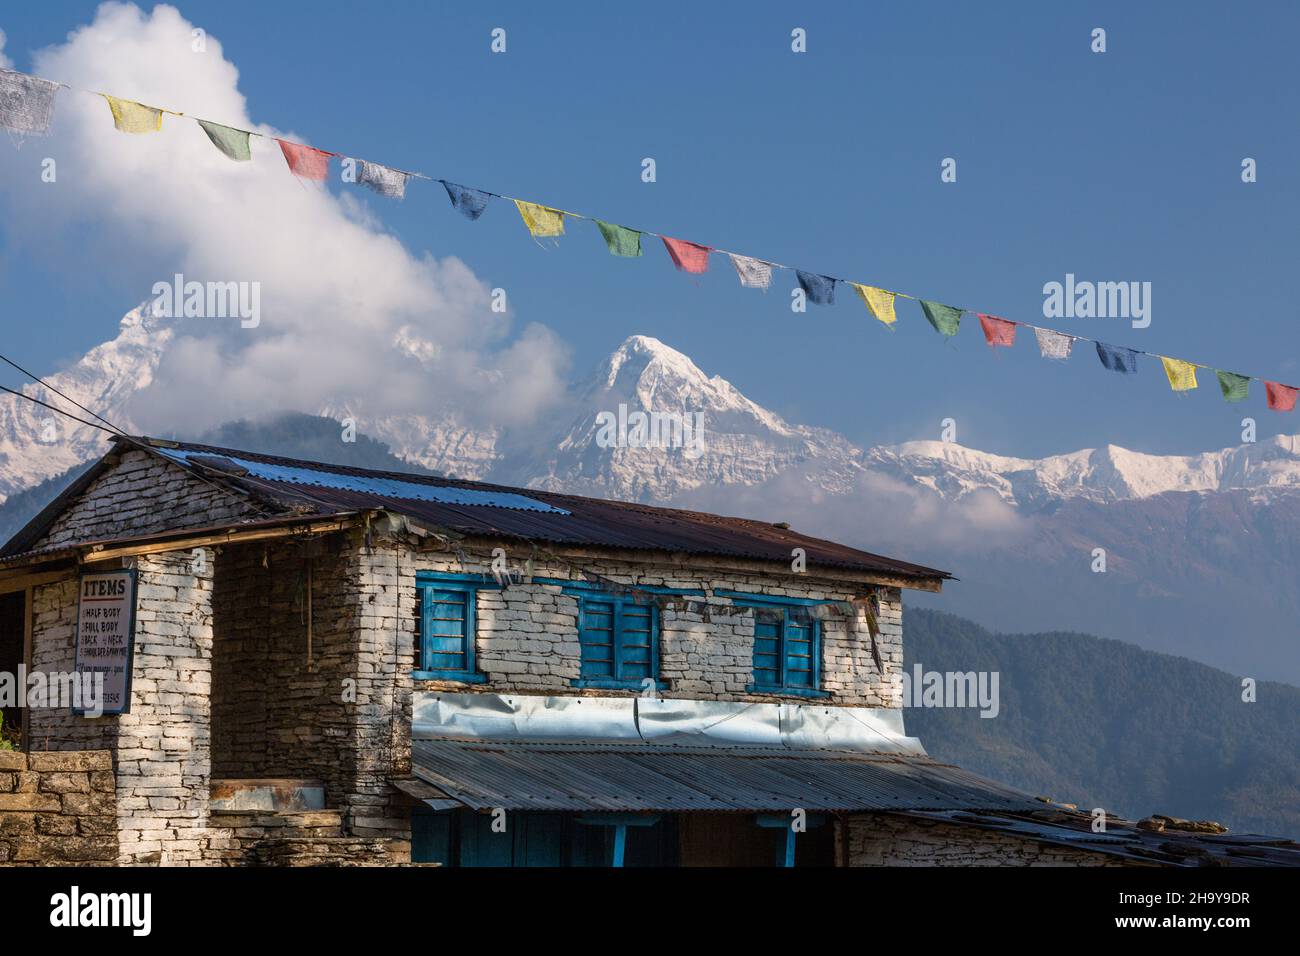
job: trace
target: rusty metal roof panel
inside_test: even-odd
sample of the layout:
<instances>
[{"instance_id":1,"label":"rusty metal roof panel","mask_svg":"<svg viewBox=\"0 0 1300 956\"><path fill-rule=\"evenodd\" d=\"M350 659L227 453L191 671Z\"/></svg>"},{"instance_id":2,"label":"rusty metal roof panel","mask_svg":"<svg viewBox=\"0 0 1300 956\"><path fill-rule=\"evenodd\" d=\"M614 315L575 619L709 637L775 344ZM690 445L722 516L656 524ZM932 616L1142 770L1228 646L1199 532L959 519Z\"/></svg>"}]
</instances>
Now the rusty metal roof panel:
<instances>
[{"instance_id":1,"label":"rusty metal roof panel","mask_svg":"<svg viewBox=\"0 0 1300 956\"><path fill-rule=\"evenodd\" d=\"M789 563L793 547L803 548L810 564L916 579L945 579L947 572L878 555L760 521L417 474L386 472L301 461L202 445L157 442L156 452L186 467L202 467L209 479L229 481L275 502L307 503L322 512L383 508L459 534L510 537L556 544L704 554Z\"/></svg>"},{"instance_id":2,"label":"rusty metal roof panel","mask_svg":"<svg viewBox=\"0 0 1300 956\"><path fill-rule=\"evenodd\" d=\"M1092 815L1059 806L1040 806L1033 812L907 810L905 816L992 831L1076 849L1103 853L1139 863L1189 867L1235 865L1300 867L1300 845L1290 839L1253 834L1221 834L1163 830L1148 830L1116 816L1108 816L1105 832L1094 832Z\"/></svg>"},{"instance_id":3,"label":"rusty metal roof panel","mask_svg":"<svg viewBox=\"0 0 1300 956\"><path fill-rule=\"evenodd\" d=\"M787 812L798 807L810 811L890 811L918 809L1030 811L1043 805L1028 795L926 757L831 751L796 751L768 748L699 748L602 742L550 743L442 738L412 741L413 774L472 809L677 812L728 811Z\"/></svg>"}]
</instances>

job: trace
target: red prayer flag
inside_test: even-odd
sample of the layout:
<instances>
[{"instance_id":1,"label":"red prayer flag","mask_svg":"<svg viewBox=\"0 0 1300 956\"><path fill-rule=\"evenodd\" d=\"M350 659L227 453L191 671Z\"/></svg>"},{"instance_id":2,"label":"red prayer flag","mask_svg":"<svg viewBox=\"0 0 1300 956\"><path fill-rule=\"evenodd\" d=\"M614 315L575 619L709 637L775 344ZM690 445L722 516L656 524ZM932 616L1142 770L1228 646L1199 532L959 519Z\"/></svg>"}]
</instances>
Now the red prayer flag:
<instances>
[{"instance_id":1,"label":"red prayer flag","mask_svg":"<svg viewBox=\"0 0 1300 956\"><path fill-rule=\"evenodd\" d=\"M1016 333L1016 323L994 316L983 314L978 314L979 320L987 342L991 347L1002 346L1009 347L1014 345Z\"/></svg>"},{"instance_id":2,"label":"red prayer flag","mask_svg":"<svg viewBox=\"0 0 1300 956\"><path fill-rule=\"evenodd\" d=\"M1265 381L1265 385L1267 396L1267 404L1269 408L1278 411L1292 411L1296 403L1298 389L1293 387L1277 383Z\"/></svg>"},{"instance_id":3,"label":"red prayer flag","mask_svg":"<svg viewBox=\"0 0 1300 956\"><path fill-rule=\"evenodd\" d=\"M329 160L335 154L299 144L277 139L291 172L303 179L322 181L327 180Z\"/></svg>"},{"instance_id":4,"label":"red prayer flag","mask_svg":"<svg viewBox=\"0 0 1300 956\"><path fill-rule=\"evenodd\" d=\"M690 273L698 274L703 273L707 270L710 248L683 240L661 237L671 258L678 269Z\"/></svg>"}]
</instances>

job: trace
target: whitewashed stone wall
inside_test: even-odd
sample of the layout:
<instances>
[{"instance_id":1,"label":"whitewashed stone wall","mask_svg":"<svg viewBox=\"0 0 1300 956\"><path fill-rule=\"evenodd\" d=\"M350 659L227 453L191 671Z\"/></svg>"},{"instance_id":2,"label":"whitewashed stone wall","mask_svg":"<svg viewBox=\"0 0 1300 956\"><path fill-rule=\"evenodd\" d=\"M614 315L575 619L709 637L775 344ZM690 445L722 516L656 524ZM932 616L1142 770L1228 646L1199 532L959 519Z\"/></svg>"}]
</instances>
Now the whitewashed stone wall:
<instances>
[{"instance_id":1,"label":"whitewashed stone wall","mask_svg":"<svg viewBox=\"0 0 1300 956\"><path fill-rule=\"evenodd\" d=\"M836 834L839 840L848 839L847 856L849 866L1037 866L1041 867L1124 866L1124 860L1104 854L1036 841L1013 835L961 825L880 813L848 817L845 826Z\"/></svg>"},{"instance_id":2,"label":"whitewashed stone wall","mask_svg":"<svg viewBox=\"0 0 1300 956\"><path fill-rule=\"evenodd\" d=\"M184 863L200 859L204 850L210 764L209 711L212 639L212 565L210 552L200 567L189 552L140 557L137 563L137 609L131 710L125 715L89 718L54 709L33 709L29 718L32 751L104 749L114 754L120 863ZM34 589L33 664L34 670L70 672L74 666L76 579Z\"/></svg>"},{"instance_id":3,"label":"whitewashed stone wall","mask_svg":"<svg viewBox=\"0 0 1300 956\"><path fill-rule=\"evenodd\" d=\"M241 496L190 476L179 467L137 449L121 451L119 463L95 480L33 547L50 548L87 541L209 526L250 516L256 513Z\"/></svg>"},{"instance_id":4,"label":"whitewashed stone wall","mask_svg":"<svg viewBox=\"0 0 1300 956\"><path fill-rule=\"evenodd\" d=\"M578 693L572 682L580 673L580 646L577 632L578 600L555 585L525 583L501 589L484 588L477 597L476 667L487 676L486 684L461 684L445 681L419 681L419 688L493 692ZM660 676L669 684L669 696L691 699L770 701L784 699L777 695L753 694L745 689L753 682L754 615L701 614L667 608L661 615ZM878 672L871 650L871 640L864 616L851 621L835 613L823 620L822 688L831 692L830 703L856 706L901 707L902 607L898 588L887 588L882 602L878 648L885 674ZM715 570L718 561L699 558L673 563L648 557L644 562L587 558L580 565L621 583L667 588L705 590L708 603L728 605L730 601L714 592L733 591L842 602L854 596L854 585L803 574L758 571L723 573ZM400 589L402 627L414 649L418 608L416 572L490 573L491 559L487 546L465 553L466 561L445 552L421 553L397 544L400 549ZM577 578L567 565L534 560L533 577ZM582 691L594 694L627 694L635 691Z\"/></svg>"},{"instance_id":5,"label":"whitewashed stone wall","mask_svg":"<svg viewBox=\"0 0 1300 956\"><path fill-rule=\"evenodd\" d=\"M413 684L411 673L414 651L413 588L408 587L410 565L400 548L366 545L359 535L353 535L346 550L358 569L351 597L357 610L354 652L355 703L356 719L351 743L356 749L353 784L349 799L349 830L356 836L409 837L410 800L393 792L391 778L409 774Z\"/></svg>"}]
</instances>

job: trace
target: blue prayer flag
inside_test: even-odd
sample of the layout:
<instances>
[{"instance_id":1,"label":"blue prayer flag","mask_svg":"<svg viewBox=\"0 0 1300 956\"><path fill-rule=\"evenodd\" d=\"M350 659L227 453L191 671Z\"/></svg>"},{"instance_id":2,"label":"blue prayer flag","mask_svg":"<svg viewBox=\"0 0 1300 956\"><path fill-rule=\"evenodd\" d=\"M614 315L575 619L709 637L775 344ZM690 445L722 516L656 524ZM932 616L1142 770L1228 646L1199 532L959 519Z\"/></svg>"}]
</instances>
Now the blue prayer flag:
<instances>
[{"instance_id":1,"label":"blue prayer flag","mask_svg":"<svg viewBox=\"0 0 1300 956\"><path fill-rule=\"evenodd\" d=\"M1104 367L1110 370L1123 373L1136 373L1136 364L1137 352L1127 348L1112 346L1097 341L1096 348L1100 360Z\"/></svg>"},{"instance_id":2,"label":"blue prayer flag","mask_svg":"<svg viewBox=\"0 0 1300 956\"><path fill-rule=\"evenodd\" d=\"M796 270L798 281L808 299L816 304L832 304L834 300L835 278L805 272L801 270Z\"/></svg>"},{"instance_id":3,"label":"blue prayer flag","mask_svg":"<svg viewBox=\"0 0 1300 956\"><path fill-rule=\"evenodd\" d=\"M477 220L486 209L490 196L485 192L443 180L443 184L448 194L452 205L470 220Z\"/></svg>"}]
</instances>

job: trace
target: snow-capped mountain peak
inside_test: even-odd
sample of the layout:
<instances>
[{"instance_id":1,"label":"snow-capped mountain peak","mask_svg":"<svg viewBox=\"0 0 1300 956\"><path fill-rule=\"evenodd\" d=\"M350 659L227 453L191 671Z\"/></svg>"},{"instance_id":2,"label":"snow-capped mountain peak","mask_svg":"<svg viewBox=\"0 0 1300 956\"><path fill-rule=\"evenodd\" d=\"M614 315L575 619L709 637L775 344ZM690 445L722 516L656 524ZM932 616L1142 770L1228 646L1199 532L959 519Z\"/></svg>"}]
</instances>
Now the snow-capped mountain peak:
<instances>
[{"instance_id":1,"label":"snow-capped mountain peak","mask_svg":"<svg viewBox=\"0 0 1300 956\"><path fill-rule=\"evenodd\" d=\"M756 485L796 466L807 471L811 480L827 490L841 489L857 470L861 451L832 431L787 423L782 417L752 401L720 375L708 376L686 355L647 335L633 335L624 341L573 396L570 423L547 442L546 461L519 461L505 471L505 477L531 486L659 502L706 485L731 484ZM638 412L677 417L695 427L684 444L641 442L620 434L612 446L601 432L600 422Z\"/></svg>"},{"instance_id":2,"label":"snow-capped mountain peak","mask_svg":"<svg viewBox=\"0 0 1300 956\"><path fill-rule=\"evenodd\" d=\"M995 455L948 442L918 441L871 449L867 454L867 466L933 489L951 500L979 491L991 491L1009 503L1031 511L1059 500L1078 498L1099 502L1148 498L1168 492L1210 492L1236 490L1300 489L1300 436L1277 436L1266 441L1184 456L1148 454L1110 445L1036 459L1027 459Z\"/></svg>"},{"instance_id":3,"label":"snow-capped mountain peak","mask_svg":"<svg viewBox=\"0 0 1300 956\"><path fill-rule=\"evenodd\" d=\"M44 378L51 386L129 432L134 430L129 408L131 397L150 386L162 355L172 341L173 330L151 315L146 303L122 316L117 337L93 348L74 364ZM97 456L107 448L106 433L7 394L0 403L0 500ZM20 389L26 394L87 420L94 419L38 384L28 383Z\"/></svg>"},{"instance_id":4,"label":"snow-capped mountain peak","mask_svg":"<svg viewBox=\"0 0 1300 956\"><path fill-rule=\"evenodd\" d=\"M835 494L851 490L865 473L874 473L955 501L977 492L990 493L1022 511L1048 510L1074 498L1098 503L1149 498L1168 492L1250 491L1257 494L1300 488L1300 437L1288 436L1191 455L1154 455L1110 445L1033 459L997 455L949 442L915 441L863 451L834 431L790 422L744 395L721 375L708 375L687 355L648 335L631 335L584 381L575 386L565 409L550 418L551 427L530 426L526 433L472 427L438 409L400 416L368 416L364 406L343 394L324 407L300 410L355 420L360 431L387 443L398 456L451 475L604 496L662 502L702 487L760 485L782 474L798 474L814 491ZM121 319L116 337L90 350L76 363L48 377L50 383L130 431L132 402L144 399L175 332L140 305ZM0 499L99 455L106 445L104 432L63 419L14 397L0 397ZM698 425L692 448L602 435L599 422L637 412L667 416ZM61 403L38 386L27 386L28 394Z\"/></svg>"}]
</instances>

